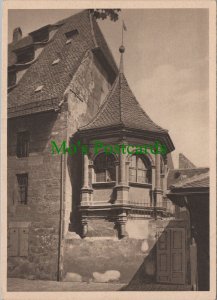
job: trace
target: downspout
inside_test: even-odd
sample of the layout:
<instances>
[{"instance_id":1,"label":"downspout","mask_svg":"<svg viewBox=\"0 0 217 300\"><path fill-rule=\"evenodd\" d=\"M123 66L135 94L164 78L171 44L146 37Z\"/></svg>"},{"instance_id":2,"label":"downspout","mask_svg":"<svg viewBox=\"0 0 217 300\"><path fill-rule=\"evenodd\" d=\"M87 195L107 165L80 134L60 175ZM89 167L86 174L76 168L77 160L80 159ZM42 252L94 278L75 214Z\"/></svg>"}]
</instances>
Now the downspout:
<instances>
[{"instance_id":1,"label":"downspout","mask_svg":"<svg viewBox=\"0 0 217 300\"><path fill-rule=\"evenodd\" d=\"M197 258L198 260L197 253L197 244L195 240L195 233L196 233L192 215L192 210L188 200L186 196L184 196L185 205L189 212L190 218L190 235L191 233L190 240L190 258L191 276L191 284L193 292L198 290L198 267Z\"/></svg>"},{"instance_id":2,"label":"downspout","mask_svg":"<svg viewBox=\"0 0 217 300\"><path fill-rule=\"evenodd\" d=\"M59 232L59 239L58 258L58 264L57 281L62 281L63 275L63 251L64 247L63 240L63 232L64 226L63 221L64 223L63 217L64 203L63 198L64 200L64 159L63 154L61 154L60 159L60 168L61 166L60 175L60 185L61 189L60 194L60 213Z\"/></svg>"}]
</instances>

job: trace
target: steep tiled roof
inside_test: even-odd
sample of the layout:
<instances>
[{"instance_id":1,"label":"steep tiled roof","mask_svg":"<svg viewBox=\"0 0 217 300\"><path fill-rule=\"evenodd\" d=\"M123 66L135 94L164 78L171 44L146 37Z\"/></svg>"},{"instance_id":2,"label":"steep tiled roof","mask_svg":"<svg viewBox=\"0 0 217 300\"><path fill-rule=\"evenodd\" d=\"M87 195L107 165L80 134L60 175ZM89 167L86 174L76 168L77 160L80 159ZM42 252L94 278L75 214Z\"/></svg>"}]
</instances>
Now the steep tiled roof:
<instances>
[{"instance_id":1,"label":"steep tiled roof","mask_svg":"<svg viewBox=\"0 0 217 300\"><path fill-rule=\"evenodd\" d=\"M122 125L127 128L137 129L144 130L152 132L167 133L167 131L159 126L153 122L141 107L132 92L128 84L124 74L120 72L112 88L100 109L97 114L90 123L80 128L81 131L84 130L104 128L107 128L111 126Z\"/></svg>"},{"instance_id":2,"label":"steep tiled roof","mask_svg":"<svg viewBox=\"0 0 217 300\"><path fill-rule=\"evenodd\" d=\"M53 38L45 47L35 62L31 64L26 72L20 80L16 87L9 93L8 98L9 117L17 116L57 108L60 101L62 100L63 94L87 51L95 48L100 47L115 73L117 74L117 67L113 57L105 41L96 21L91 19L88 9L59 22L61 25ZM14 44L9 44L9 65L16 64L16 57L13 51L19 47L25 47L33 43L32 37L28 36ZM73 41L66 45L67 38L64 33L76 29L80 32ZM60 57L59 63L53 66L51 62ZM37 87L43 85L43 89L37 93L34 92Z\"/></svg>"},{"instance_id":3,"label":"steep tiled roof","mask_svg":"<svg viewBox=\"0 0 217 300\"><path fill-rule=\"evenodd\" d=\"M196 178L202 174L203 175L208 173L209 169L204 167L202 168L183 169L177 169L169 170L168 178L167 179L167 185L169 189L170 187L180 183L187 179Z\"/></svg>"},{"instance_id":4,"label":"steep tiled roof","mask_svg":"<svg viewBox=\"0 0 217 300\"><path fill-rule=\"evenodd\" d=\"M189 169L196 168L196 167L184 154L180 153L179 154L179 168L182 169Z\"/></svg>"},{"instance_id":5,"label":"steep tiled roof","mask_svg":"<svg viewBox=\"0 0 217 300\"><path fill-rule=\"evenodd\" d=\"M208 188L209 186L209 173L207 172L199 175L194 175L193 177L182 180L177 183L172 185L171 188L173 190L179 188L177 189L183 188L181 189L198 188Z\"/></svg>"}]
</instances>

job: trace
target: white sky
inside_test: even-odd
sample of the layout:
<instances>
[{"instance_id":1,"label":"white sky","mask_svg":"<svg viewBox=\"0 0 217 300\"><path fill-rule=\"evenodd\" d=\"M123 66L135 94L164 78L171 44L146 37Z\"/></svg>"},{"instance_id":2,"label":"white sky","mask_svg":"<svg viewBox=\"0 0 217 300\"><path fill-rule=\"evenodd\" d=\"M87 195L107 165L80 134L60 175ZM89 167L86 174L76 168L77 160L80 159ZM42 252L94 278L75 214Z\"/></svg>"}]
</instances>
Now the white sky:
<instances>
[{"instance_id":1,"label":"white sky","mask_svg":"<svg viewBox=\"0 0 217 300\"><path fill-rule=\"evenodd\" d=\"M173 154L174 163L176 168L178 155L181 152L186 156L197 166L209 166L209 131L208 112L209 104L208 91L209 85L208 70L209 66L208 55L208 10L204 9L141 9L139 10L123 10L121 16L125 22L128 31L124 33L124 44L126 49L124 57L124 71L129 84L137 99L153 121L168 130L176 149ZM47 24L51 24L78 12L78 10L30 10L11 10L9 14L9 41L11 41L12 34L14 27L21 27L24 35ZM100 26L118 64L119 64L119 53L118 49L121 43L121 20L114 23L109 20L99 21Z\"/></svg>"}]
</instances>

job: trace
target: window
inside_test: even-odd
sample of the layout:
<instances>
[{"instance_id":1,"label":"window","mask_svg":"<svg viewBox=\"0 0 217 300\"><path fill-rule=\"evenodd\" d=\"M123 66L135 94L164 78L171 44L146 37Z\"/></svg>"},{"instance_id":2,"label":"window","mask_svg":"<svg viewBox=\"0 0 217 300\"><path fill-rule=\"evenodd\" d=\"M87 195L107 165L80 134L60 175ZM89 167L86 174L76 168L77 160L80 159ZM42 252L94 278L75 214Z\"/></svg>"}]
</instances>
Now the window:
<instances>
[{"instance_id":1,"label":"window","mask_svg":"<svg viewBox=\"0 0 217 300\"><path fill-rule=\"evenodd\" d=\"M17 178L19 193L19 198L18 202L21 204L22 204L26 205L27 203L28 184L28 174L17 174Z\"/></svg>"},{"instance_id":2,"label":"window","mask_svg":"<svg viewBox=\"0 0 217 300\"><path fill-rule=\"evenodd\" d=\"M20 49L16 51L17 59L17 64L24 64L29 62L33 60L34 58L34 47L32 46L30 47L28 47Z\"/></svg>"},{"instance_id":3,"label":"window","mask_svg":"<svg viewBox=\"0 0 217 300\"><path fill-rule=\"evenodd\" d=\"M59 63L60 62L60 58L55 59L52 63L52 65L55 65Z\"/></svg>"},{"instance_id":4,"label":"window","mask_svg":"<svg viewBox=\"0 0 217 300\"><path fill-rule=\"evenodd\" d=\"M134 155L130 157L129 174L129 180L130 182L145 183L151 183L151 166L150 162L146 157L142 157Z\"/></svg>"},{"instance_id":5,"label":"window","mask_svg":"<svg viewBox=\"0 0 217 300\"><path fill-rule=\"evenodd\" d=\"M102 153L97 156L94 162L94 167L96 178L96 182L109 182L114 181L116 180L116 176L115 159L113 155L107 155L104 153Z\"/></svg>"},{"instance_id":6,"label":"window","mask_svg":"<svg viewBox=\"0 0 217 300\"><path fill-rule=\"evenodd\" d=\"M37 87L34 91L35 93L40 92L42 91L43 87L43 85L41 85Z\"/></svg>"},{"instance_id":7,"label":"window","mask_svg":"<svg viewBox=\"0 0 217 300\"><path fill-rule=\"evenodd\" d=\"M79 34L77 29L70 31L65 33L65 35L67 39L66 44L72 43L71 42L73 38L74 38Z\"/></svg>"},{"instance_id":8,"label":"window","mask_svg":"<svg viewBox=\"0 0 217 300\"><path fill-rule=\"evenodd\" d=\"M65 33L65 35L67 39L71 39L78 35L78 31L76 28L75 30L69 31Z\"/></svg>"},{"instance_id":9,"label":"window","mask_svg":"<svg viewBox=\"0 0 217 300\"><path fill-rule=\"evenodd\" d=\"M27 157L29 154L29 132L27 131L23 131L25 132L21 132L17 133L17 157L21 158L22 157Z\"/></svg>"}]
</instances>

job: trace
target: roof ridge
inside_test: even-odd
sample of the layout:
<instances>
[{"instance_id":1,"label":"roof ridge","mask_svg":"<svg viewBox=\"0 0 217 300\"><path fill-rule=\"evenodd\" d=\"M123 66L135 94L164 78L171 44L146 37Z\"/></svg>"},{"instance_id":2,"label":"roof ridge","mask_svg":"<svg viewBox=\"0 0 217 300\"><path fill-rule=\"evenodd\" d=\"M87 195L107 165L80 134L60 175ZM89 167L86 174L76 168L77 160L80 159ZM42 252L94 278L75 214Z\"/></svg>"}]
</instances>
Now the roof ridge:
<instances>
[{"instance_id":1,"label":"roof ridge","mask_svg":"<svg viewBox=\"0 0 217 300\"><path fill-rule=\"evenodd\" d=\"M84 9L86 10L83 10L72 15L71 15L68 17L64 19L58 21L50 25L59 25L67 23L70 19L80 14L82 14L88 11L88 9Z\"/></svg>"},{"instance_id":2,"label":"roof ridge","mask_svg":"<svg viewBox=\"0 0 217 300\"><path fill-rule=\"evenodd\" d=\"M147 119L152 123L158 128L166 132L167 132L169 131L165 129L155 123L148 115L144 110L135 96L129 85L124 73L122 73L123 77L125 80L130 91L131 92L134 99L139 108Z\"/></svg>"},{"instance_id":3,"label":"roof ridge","mask_svg":"<svg viewBox=\"0 0 217 300\"><path fill-rule=\"evenodd\" d=\"M205 169L209 169L209 167L196 167L194 168L175 168L170 170L175 171L188 170L192 170Z\"/></svg>"},{"instance_id":4,"label":"roof ridge","mask_svg":"<svg viewBox=\"0 0 217 300\"><path fill-rule=\"evenodd\" d=\"M122 73L119 72L118 76L119 78L119 97L118 102L119 100L120 114L120 120L123 125L122 114L122 104L121 106L122 102L122 81L121 83L122 77L121 78Z\"/></svg>"}]
</instances>

